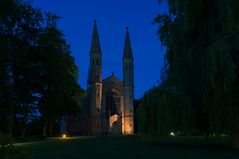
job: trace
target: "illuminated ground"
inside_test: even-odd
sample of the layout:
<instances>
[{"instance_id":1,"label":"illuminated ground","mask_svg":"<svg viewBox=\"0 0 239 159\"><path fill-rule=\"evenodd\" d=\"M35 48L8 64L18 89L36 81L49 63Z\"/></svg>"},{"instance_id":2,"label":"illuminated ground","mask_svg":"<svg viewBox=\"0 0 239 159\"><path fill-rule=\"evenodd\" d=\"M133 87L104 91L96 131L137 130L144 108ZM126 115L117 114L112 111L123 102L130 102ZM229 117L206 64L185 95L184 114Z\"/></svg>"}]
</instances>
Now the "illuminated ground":
<instances>
[{"instance_id":1,"label":"illuminated ground","mask_svg":"<svg viewBox=\"0 0 239 159\"><path fill-rule=\"evenodd\" d=\"M188 158L197 159L235 159L239 159L239 151L228 147L225 145L224 141L219 140L211 142L206 142L202 139L176 139L178 138L170 139L162 139L154 138L148 139L137 137L93 137L91 138L81 138L67 139L63 140L55 139L46 142L26 143L28 144L18 145L25 148L32 154L32 159L101 159L105 159L109 158L116 159L128 159L126 158L135 159L157 159L155 158L164 159L168 159L172 158L179 159L184 159Z\"/></svg>"}]
</instances>

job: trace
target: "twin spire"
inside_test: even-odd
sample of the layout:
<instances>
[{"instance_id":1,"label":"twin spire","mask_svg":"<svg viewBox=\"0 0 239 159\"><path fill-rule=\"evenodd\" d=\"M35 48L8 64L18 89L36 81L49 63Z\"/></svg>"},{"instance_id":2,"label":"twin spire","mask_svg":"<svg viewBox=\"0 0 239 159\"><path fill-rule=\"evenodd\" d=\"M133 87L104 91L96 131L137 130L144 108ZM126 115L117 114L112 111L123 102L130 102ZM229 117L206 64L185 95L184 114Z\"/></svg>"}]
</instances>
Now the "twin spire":
<instances>
[{"instance_id":1,"label":"twin spire","mask_svg":"<svg viewBox=\"0 0 239 159\"><path fill-rule=\"evenodd\" d=\"M126 27L126 33L125 42L124 49L123 60L124 58L127 59L128 58L129 59L133 59L132 51L130 39L129 34L128 27Z\"/></svg>"},{"instance_id":2,"label":"twin spire","mask_svg":"<svg viewBox=\"0 0 239 159\"><path fill-rule=\"evenodd\" d=\"M101 51L99 39L97 27L96 20L94 22L94 26L92 38L91 53L101 53Z\"/></svg>"},{"instance_id":3,"label":"twin spire","mask_svg":"<svg viewBox=\"0 0 239 159\"><path fill-rule=\"evenodd\" d=\"M98 32L97 28L96 19L94 22L93 34L92 37L91 52L92 53L101 53L101 50L100 45ZM133 59L131 44L130 39L128 28L127 26L126 28L126 32L125 43L124 48L123 59Z\"/></svg>"}]
</instances>

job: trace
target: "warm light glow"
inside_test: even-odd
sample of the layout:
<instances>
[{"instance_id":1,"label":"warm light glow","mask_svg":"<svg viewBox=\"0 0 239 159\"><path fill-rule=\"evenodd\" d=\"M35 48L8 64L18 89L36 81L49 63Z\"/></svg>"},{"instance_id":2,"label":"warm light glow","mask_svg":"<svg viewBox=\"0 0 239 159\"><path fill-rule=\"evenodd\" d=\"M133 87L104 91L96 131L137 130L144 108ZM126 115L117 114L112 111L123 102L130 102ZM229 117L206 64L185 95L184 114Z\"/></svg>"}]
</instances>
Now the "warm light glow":
<instances>
[{"instance_id":1,"label":"warm light glow","mask_svg":"<svg viewBox=\"0 0 239 159\"><path fill-rule=\"evenodd\" d=\"M119 121L120 120L119 115L116 114L110 117L110 128L112 128L112 124L115 122Z\"/></svg>"},{"instance_id":2,"label":"warm light glow","mask_svg":"<svg viewBox=\"0 0 239 159\"><path fill-rule=\"evenodd\" d=\"M125 117L124 120L124 135L130 135L134 133L133 118L129 117Z\"/></svg>"},{"instance_id":3,"label":"warm light glow","mask_svg":"<svg viewBox=\"0 0 239 159\"><path fill-rule=\"evenodd\" d=\"M175 133L174 132L170 132L170 136L175 136Z\"/></svg>"},{"instance_id":4,"label":"warm light glow","mask_svg":"<svg viewBox=\"0 0 239 159\"><path fill-rule=\"evenodd\" d=\"M66 138L66 134L62 134L62 138Z\"/></svg>"}]
</instances>

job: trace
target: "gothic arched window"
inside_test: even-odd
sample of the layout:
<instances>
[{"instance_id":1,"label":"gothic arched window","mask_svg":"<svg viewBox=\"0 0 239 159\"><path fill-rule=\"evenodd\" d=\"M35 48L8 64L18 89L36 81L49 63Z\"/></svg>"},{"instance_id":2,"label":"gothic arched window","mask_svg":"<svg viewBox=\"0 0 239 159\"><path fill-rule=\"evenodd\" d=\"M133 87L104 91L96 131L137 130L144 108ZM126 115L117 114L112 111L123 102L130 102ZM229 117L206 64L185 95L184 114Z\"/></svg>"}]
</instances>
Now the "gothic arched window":
<instances>
[{"instance_id":1,"label":"gothic arched window","mask_svg":"<svg viewBox=\"0 0 239 159\"><path fill-rule=\"evenodd\" d=\"M121 114L120 105L120 95L114 92L110 92L107 94L106 101L106 114L110 116L115 114L119 114L117 115Z\"/></svg>"}]
</instances>

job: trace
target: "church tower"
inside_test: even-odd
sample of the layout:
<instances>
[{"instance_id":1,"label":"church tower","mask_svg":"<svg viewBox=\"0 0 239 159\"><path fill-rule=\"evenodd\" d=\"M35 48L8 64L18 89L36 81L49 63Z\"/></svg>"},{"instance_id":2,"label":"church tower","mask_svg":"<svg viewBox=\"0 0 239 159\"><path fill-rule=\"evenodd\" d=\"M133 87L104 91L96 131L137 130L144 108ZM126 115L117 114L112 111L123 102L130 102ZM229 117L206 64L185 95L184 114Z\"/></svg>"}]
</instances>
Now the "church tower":
<instances>
[{"instance_id":1,"label":"church tower","mask_svg":"<svg viewBox=\"0 0 239 159\"><path fill-rule=\"evenodd\" d=\"M88 95L82 99L82 110L78 116L69 116L67 119L67 132L71 134L96 135L133 135L135 130L134 129L134 60L133 55L128 28L126 28L126 33L122 59L123 73L123 80L120 79L112 73L112 75L102 79L102 54L96 21L95 20L93 28L93 32L90 51L90 65L88 71L87 89Z\"/></svg>"},{"instance_id":2,"label":"church tower","mask_svg":"<svg viewBox=\"0 0 239 159\"><path fill-rule=\"evenodd\" d=\"M101 132L101 109L102 89L102 56L99 39L97 28L96 19L94 22L94 26L93 31L91 48L90 53L90 66L88 78L88 83L89 103L90 108L89 111L89 119L90 117L89 124L89 131L93 134L100 134Z\"/></svg>"},{"instance_id":3,"label":"church tower","mask_svg":"<svg viewBox=\"0 0 239 159\"><path fill-rule=\"evenodd\" d=\"M124 93L124 104L123 127L123 133L126 134L134 134L134 65L133 60L134 62L131 46L128 28L127 26L126 30L126 34L124 50L123 57L123 75Z\"/></svg>"}]
</instances>

